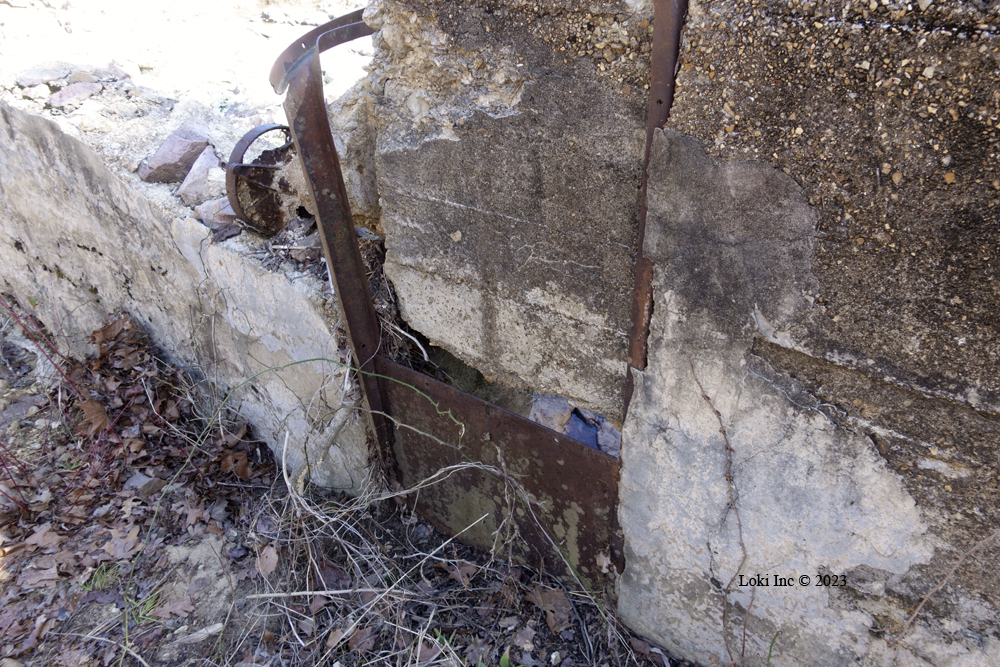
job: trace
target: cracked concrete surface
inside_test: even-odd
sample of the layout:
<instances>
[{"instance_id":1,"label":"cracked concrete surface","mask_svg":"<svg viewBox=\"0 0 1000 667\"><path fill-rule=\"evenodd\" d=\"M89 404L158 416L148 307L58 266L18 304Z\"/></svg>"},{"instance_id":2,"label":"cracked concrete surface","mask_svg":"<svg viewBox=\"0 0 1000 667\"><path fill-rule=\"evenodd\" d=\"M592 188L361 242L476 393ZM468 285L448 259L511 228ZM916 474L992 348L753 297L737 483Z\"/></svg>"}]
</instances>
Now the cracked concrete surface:
<instances>
[{"instance_id":1,"label":"cracked concrete surface","mask_svg":"<svg viewBox=\"0 0 1000 667\"><path fill-rule=\"evenodd\" d=\"M626 540L626 569L621 580L619 612L630 626L659 641L677 655L702 663L763 665L775 634L774 657L796 665L883 664L893 652L906 664L985 665L999 655L997 585L987 572L999 545L989 546L966 566L962 582L923 609L922 626L893 647L875 630L902 626L921 597L943 577L958 556L994 528L996 451L988 445L1000 432L996 419L829 363L790 348L808 325L820 286L813 273L817 214L802 190L788 175L761 163L712 161L696 140L670 130L656 132L651 159L646 254L656 265L648 369L635 373L636 391L623 432L620 517ZM963 429L962 443L926 451L928 438ZM950 498L944 512L937 494L961 480L967 495ZM925 415L925 437L916 439L911 411ZM843 587L815 586L821 575L842 576ZM768 586L741 585L738 575L767 577ZM776 576L791 578L792 586L775 586Z\"/></svg>"}]
</instances>

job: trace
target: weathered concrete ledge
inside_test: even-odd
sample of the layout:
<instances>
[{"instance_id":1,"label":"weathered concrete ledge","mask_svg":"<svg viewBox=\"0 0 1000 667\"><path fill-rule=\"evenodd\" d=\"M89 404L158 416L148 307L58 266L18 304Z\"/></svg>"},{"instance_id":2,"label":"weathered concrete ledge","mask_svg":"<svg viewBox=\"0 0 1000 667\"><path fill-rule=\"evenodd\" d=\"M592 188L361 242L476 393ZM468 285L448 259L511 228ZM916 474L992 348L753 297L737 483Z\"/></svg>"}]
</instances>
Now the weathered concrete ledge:
<instances>
[{"instance_id":1,"label":"weathered concrete ledge","mask_svg":"<svg viewBox=\"0 0 1000 667\"><path fill-rule=\"evenodd\" d=\"M336 301L326 286L304 273L270 273L248 256L250 239L241 237L216 245L205 226L189 217L165 221L144 198L118 179L88 145L68 136L53 122L0 104L0 225L5 235L0 247L0 276L4 291L14 295L45 323L63 349L76 353L87 352L86 336L114 311L127 310L145 327L157 344L201 380L217 400L235 388L230 406L257 429L256 434L279 453L288 433L288 465L295 480L309 468L313 483L358 493L367 478L366 422L356 411L359 398L344 377L347 357L338 344Z\"/></svg>"}]
</instances>

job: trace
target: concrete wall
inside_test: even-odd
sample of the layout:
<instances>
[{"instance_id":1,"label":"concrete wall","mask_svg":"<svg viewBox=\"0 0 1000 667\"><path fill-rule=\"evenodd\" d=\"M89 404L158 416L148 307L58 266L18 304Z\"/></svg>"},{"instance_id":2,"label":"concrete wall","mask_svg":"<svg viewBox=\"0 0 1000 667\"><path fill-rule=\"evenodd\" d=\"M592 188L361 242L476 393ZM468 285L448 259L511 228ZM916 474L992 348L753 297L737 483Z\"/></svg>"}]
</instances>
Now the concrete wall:
<instances>
[{"instance_id":1,"label":"concrete wall","mask_svg":"<svg viewBox=\"0 0 1000 667\"><path fill-rule=\"evenodd\" d=\"M135 316L161 348L208 385L208 394L220 399L232 388L265 370L313 358L347 359L338 345L336 303L328 288L306 274L290 275L267 272L248 256L247 238L239 237L222 244L213 244L207 228L191 218L164 219L146 199L113 175L91 148L64 133L54 122L0 104L0 278L3 290L31 307L65 351L87 353L87 336L110 314L121 309ZM313 482L357 493L365 482L368 453L364 422L356 411L357 392L342 396L344 368L330 362L311 362L260 375L236 391L231 407L256 428L256 435L277 449L290 433L288 461L293 477L298 478L309 460Z\"/></svg>"},{"instance_id":2,"label":"concrete wall","mask_svg":"<svg viewBox=\"0 0 1000 667\"><path fill-rule=\"evenodd\" d=\"M776 632L772 664L847 664L992 665L1000 662L1000 593L994 568L1000 553L998 499L998 273L997 66L1000 53L995 9L972 3L834 3L692 2L669 131L657 135L650 172L650 218L645 250L657 266L649 369L637 377L637 393L623 433L622 517L628 556L618 609L627 623L691 660L763 664ZM988 540L927 603L907 635L895 646L887 641L962 556L984 539ZM775 587L775 576L844 575L844 587ZM728 585L736 574L769 576L769 586Z\"/></svg>"},{"instance_id":3,"label":"concrete wall","mask_svg":"<svg viewBox=\"0 0 1000 667\"><path fill-rule=\"evenodd\" d=\"M517 3L374 2L365 18L381 31L374 40L377 52L368 90L376 96L376 172L387 251L386 273L394 282L409 324L489 377L502 383L570 397L575 404L621 418L640 183L645 100L639 89L602 76L604 69L576 54L588 24L633 16L626 3L600 3L599 18L587 2L542 3L542 8ZM640 66L632 59L628 75Z\"/></svg>"},{"instance_id":4,"label":"concrete wall","mask_svg":"<svg viewBox=\"0 0 1000 667\"><path fill-rule=\"evenodd\" d=\"M627 566L620 587L619 613L635 630L700 664L764 664L774 636L773 664L990 664L1000 652L997 634L1000 593L989 566L1000 554L1000 539L986 542L926 605L898 645L889 641L960 556L997 529L998 346L996 113L997 16L977 3L692 2L669 129L657 135L650 171L650 214L644 250L656 265L648 370L636 376L636 395L623 430L620 519L624 528ZM634 243L636 161L641 153L650 3L383 2L369 10L379 51L367 91L372 96L377 187L392 276L410 324L488 375L614 412L620 392ZM742 585L738 575L766 577L767 585ZM844 586L815 586L825 574ZM794 585L778 588L775 576L790 577Z\"/></svg>"}]
</instances>

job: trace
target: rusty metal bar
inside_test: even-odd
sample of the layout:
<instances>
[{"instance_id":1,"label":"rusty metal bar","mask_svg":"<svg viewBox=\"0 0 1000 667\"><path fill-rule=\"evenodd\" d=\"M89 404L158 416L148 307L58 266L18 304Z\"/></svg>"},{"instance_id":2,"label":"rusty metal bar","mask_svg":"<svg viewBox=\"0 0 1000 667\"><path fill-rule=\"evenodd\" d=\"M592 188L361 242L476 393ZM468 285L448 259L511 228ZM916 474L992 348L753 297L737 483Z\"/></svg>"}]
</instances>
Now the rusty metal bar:
<instances>
[{"instance_id":1,"label":"rusty metal bar","mask_svg":"<svg viewBox=\"0 0 1000 667\"><path fill-rule=\"evenodd\" d=\"M339 161L330 128L323 91L320 52L374 32L362 22L360 10L339 18L310 32L283 52L272 69L270 80L277 93L287 92L284 105L292 136L307 179L316 211L317 224L332 283L344 318L347 335L357 365L361 370L359 381L369 408L383 470L392 472L395 468L390 451L391 437L384 415L384 402L377 379L373 374L380 343L380 328L373 308Z\"/></svg>"},{"instance_id":2,"label":"rusty metal bar","mask_svg":"<svg viewBox=\"0 0 1000 667\"><path fill-rule=\"evenodd\" d=\"M629 368L627 372L624 401L626 415L634 389L631 369L645 370L647 361L647 339L653 307L652 289L653 269L652 263L644 256L643 249L648 204L647 197L648 163L655 129L665 127L673 99L679 52L681 28L687 11L688 0L654 0L654 30L651 57L651 74L647 118L647 126L640 208L637 233L638 245L636 260L629 346Z\"/></svg>"}]
</instances>

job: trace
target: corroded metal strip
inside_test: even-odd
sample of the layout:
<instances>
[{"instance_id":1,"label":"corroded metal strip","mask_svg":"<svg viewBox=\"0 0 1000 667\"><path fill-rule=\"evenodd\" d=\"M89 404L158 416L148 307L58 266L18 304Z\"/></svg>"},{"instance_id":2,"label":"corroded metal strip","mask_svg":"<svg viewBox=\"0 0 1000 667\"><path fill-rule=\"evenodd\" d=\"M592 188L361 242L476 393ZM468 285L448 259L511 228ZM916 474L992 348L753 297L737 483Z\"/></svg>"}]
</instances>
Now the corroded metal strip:
<instances>
[{"instance_id":1,"label":"corroded metal strip","mask_svg":"<svg viewBox=\"0 0 1000 667\"><path fill-rule=\"evenodd\" d=\"M574 578L565 560L594 591L607 584L609 565L623 569L623 554L611 549L619 530L616 514L618 459L412 370L378 356L376 367L383 376L383 390L390 412L406 421L394 434L394 449L404 486L414 485L447 466L478 462L503 471L519 482L531 497L534 517L512 488L505 488L503 477L474 468L456 473L446 482L422 488L416 498L416 509L439 529L452 535L463 531L462 540L488 550L494 546L494 533L508 515L518 535L511 544L514 557L566 580ZM567 560L553 547L550 536Z\"/></svg>"},{"instance_id":2,"label":"corroded metal strip","mask_svg":"<svg viewBox=\"0 0 1000 667\"><path fill-rule=\"evenodd\" d=\"M389 448L391 434L386 425L383 402L377 380L372 374L380 343L380 328L373 308L339 161L330 129L323 92L320 53L324 50L372 33L371 28L364 24L360 10L313 30L282 54L272 70L271 83L279 93L287 89L284 106L297 152L302 164L316 209L317 224L332 283L343 315L348 339L357 365L362 371L359 381L369 407L383 469L391 472L394 468Z\"/></svg>"},{"instance_id":3,"label":"corroded metal strip","mask_svg":"<svg viewBox=\"0 0 1000 667\"><path fill-rule=\"evenodd\" d=\"M634 390L631 369L644 370L646 366L649 324L653 308L652 289L653 265L644 255L643 249L647 212L647 172L650 152L654 131L665 126L669 116L669 111L673 100L682 24L687 11L688 0L654 0L654 30L651 57L651 75L647 119L646 141L643 166L643 177L637 235L638 239L631 320L632 324L629 341L629 368L627 372L624 402L626 414Z\"/></svg>"}]
</instances>

